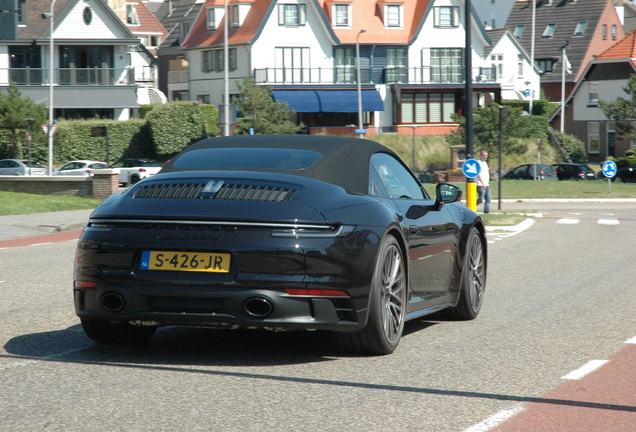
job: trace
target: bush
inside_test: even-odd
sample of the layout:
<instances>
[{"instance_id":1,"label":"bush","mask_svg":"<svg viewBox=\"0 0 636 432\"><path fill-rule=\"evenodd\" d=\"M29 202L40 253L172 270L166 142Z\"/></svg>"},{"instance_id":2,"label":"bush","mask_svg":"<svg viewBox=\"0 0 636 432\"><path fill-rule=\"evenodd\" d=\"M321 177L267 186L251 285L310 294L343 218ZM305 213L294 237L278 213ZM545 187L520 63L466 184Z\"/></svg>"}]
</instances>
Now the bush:
<instances>
[{"instance_id":1,"label":"bush","mask_svg":"<svg viewBox=\"0 0 636 432\"><path fill-rule=\"evenodd\" d=\"M151 133L155 152L160 155L170 155L180 151L192 142L205 138L210 135L218 133L218 127L214 130L209 130L211 120L206 118L206 113L210 113L210 108L202 108L206 106L198 102L186 102L177 101L155 107L146 117ZM207 105L215 111L214 107Z\"/></svg>"},{"instance_id":2,"label":"bush","mask_svg":"<svg viewBox=\"0 0 636 432\"><path fill-rule=\"evenodd\" d=\"M569 155L573 163L585 163L587 160L587 154L585 144L573 135L565 134L561 132L555 132L558 138Z\"/></svg>"}]
</instances>

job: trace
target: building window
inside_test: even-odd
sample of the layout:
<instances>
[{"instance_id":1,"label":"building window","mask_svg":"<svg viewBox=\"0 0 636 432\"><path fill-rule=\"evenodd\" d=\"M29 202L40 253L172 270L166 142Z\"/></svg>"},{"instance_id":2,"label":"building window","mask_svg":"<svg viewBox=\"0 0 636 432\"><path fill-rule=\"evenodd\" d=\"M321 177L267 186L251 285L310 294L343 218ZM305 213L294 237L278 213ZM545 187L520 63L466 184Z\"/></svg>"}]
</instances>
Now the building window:
<instances>
[{"instance_id":1,"label":"building window","mask_svg":"<svg viewBox=\"0 0 636 432\"><path fill-rule=\"evenodd\" d=\"M386 18L385 27L402 27L402 5L386 5L385 7L386 14Z\"/></svg>"},{"instance_id":2,"label":"building window","mask_svg":"<svg viewBox=\"0 0 636 432\"><path fill-rule=\"evenodd\" d=\"M337 4L333 6L334 16L333 25L339 27L347 27L351 26L350 17L350 4Z\"/></svg>"},{"instance_id":3,"label":"building window","mask_svg":"<svg viewBox=\"0 0 636 432\"><path fill-rule=\"evenodd\" d=\"M26 0L18 0L17 19L18 23L23 25L26 21Z\"/></svg>"},{"instance_id":4,"label":"building window","mask_svg":"<svg viewBox=\"0 0 636 432\"><path fill-rule=\"evenodd\" d=\"M617 38L617 27L616 25L612 25L612 30L611 28L612 36L612 40L616 40Z\"/></svg>"},{"instance_id":5,"label":"building window","mask_svg":"<svg viewBox=\"0 0 636 432\"><path fill-rule=\"evenodd\" d=\"M455 112L455 95L452 93L402 93L401 98L401 119L400 123L404 124L423 123L448 123L452 122L452 116Z\"/></svg>"},{"instance_id":6,"label":"building window","mask_svg":"<svg viewBox=\"0 0 636 432\"><path fill-rule=\"evenodd\" d=\"M503 77L503 55L500 54L490 55L491 63L492 61L492 66L496 71L497 76L496 77L497 80L501 80Z\"/></svg>"},{"instance_id":7,"label":"building window","mask_svg":"<svg viewBox=\"0 0 636 432\"><path fill-rule=\"evenodd\" d=\"M139 21L138 16L136 10L136 5L134 4L126 4L126 14L127 24L132 25L138 25Z\"/></svg>"},{"instance_id":8,"label":"building window","mask_svg":"<svg viewBox=\"0 0 636 432\"><path fill-rule=\"evenodd\" d=\"M548 38L553 36L556 26L556 24L554 23L549 23L551 24L547 24L545 29L542 35L543 38Z\"/></svg>"},{"instance_id":9,"label":"building window","mask_svg":"<svg viewBox=\"0 0 636 432\"><path fill-rule=\"evenodd\" d=\"M202 72L211 72L213 69L213 65L212 50L205 50L203 51L202 52Z\"/></svg>"},{"instance_id":10,"label":"building window","mask_svg":"<svg viewBox=\"0 0 636 432\"><path fill-rule=\"evenodd\" d=\"M607 26L605 23L602 27L602 36L603 40L606 40L607 38Z\"/></svg>"},{"instance_id":11,"label":"building window","mask_svg":"<svg viewBox=\"0 0 636 432\"><path fill-rule=\"evenodd\" d=\"M600 131L599 122L588 122L588 134L587 153L599 153L600 146L599 143L600 136L599 129Z\"/></svg>"},{"instance_id":12,"label":"building window","mask_svg":"<svg viewBox=\"0 0 636 432\"><path fill-rule=\"evenodd\" d=\"M459 83L464 82L463 48L435 48L431 50L431 81L434 83Z\"/></svg>"},{"instance_id":13,"label":"building window","mask_svg":"<svg viewBox=\"0 0 636 432\"><path fill-rule=\"evenodd\" d=\"M606 131L607 154L607 156L614 156L615 151L616 133L616 129L615 122L607 122L606 125L607 130Z\"/></svg>"},{"instance_id":14,"label":"building window","mask_svg":"<svg viewBox=\"0 0 636 432\"><path fill-rule=\"evenodd\" d=\"M237 68L237 52L236 48L230 48L228 51L229 70L234 72Z\"/></svg>"},{"instance_id":15,"label":"building window","mask_svg":"<svg viewBox=\"0 0 636 432\"><path fill-rule=\"evenodd\" d=\"M355 57L354 48L335 48L335 56L336 78L336 83L355 83Z\"/></svg>"},{"instance_id":16,"label":"building window","mask_svg":"<svg viewBox=\"0 0 636 432\"><path fill-rule=\"evenodd\" d=\"M240 21L239 6L237 5L232 5L231 10L231 27L234 28L238 28L240 25Z\"/></svg>"},{"instance_id":17,"label":"building window","mask_svg":"<svg viewBox=\"0 0 636 432\"><path fill-rule=\"evenodd\" d=\"M521 39L523 35L525 29L525 25L517 25L514 32L514 36L518 39Z\"/></svg>"},{"instance_id":18,"label":"building window","mask_svg":"<svg viewBox=\"0 0 636 432\"><path fill-rule=\"evenodd\" d=\"M183 42L187 36L189 32L191 23L188 21L184 21L180 23L180 38L179 42Z\"/></svg>"},{"instance_id":19,"label":"building window","mask_svg":"<svg viewBox=\"0 0 636 432\"><path fill-rule=\"evenodd\" d=\"M387 83L407 82L406 48L387 48L387 69L385 78Z\"/></svg>"},{"instance_id":20,"label":"building window","mask_svg":"<svg viewBox=\"0 0 636 432\"><path fill-rule=\"evenodd\" d=\"M207 9L207 27L209 31L213 31L216 30L215 10L214 8L211 8Z\"/></svg>"},{"instance_id":21,"label":"building window","mask_svg":"<svg viewBox=\"0 0 636 432\"><path fill-rule=\"evenodd\" d=\"M594 82L590 81L589 83L588 81L588 89L589 95L588 104L591 105L598 105L598 82Z\"/></svg>"},{"instance_id":22,"label":"building window","mask_svg":"<svg viewBox=\"0 0 636 432\"><path fill-rule=\"evenodd\" d=\"M441 7L434 7L434 26L442 28L444 27L449 28L459 27L459 7L443 6Z\"/></svg>"},{"instance_id":23,"label":"building window","mask_svg":"<svg viewBox=\"0 0 636 432\"><path fill-rule=\"evenodd\" d=\"M517 67L517 73L518 77L522 78L524 74L523 68L523 64L524 60L523 55L518 54Z\"/></svg>"},{"instance_id":24,"label":"building window","mask_svg":"<svg viewBox=\"0 0 636 432\"><path fill-rule=\"evenodd\" d=\"M537 61L537 65L542 73L550 73L553 71L554 61L555 60L549 59L541 59Z\"/></svg>"},{"instance_id":25,"label":"building window","mask_svg":"<svg viewBox=\"0 0 636 432\"><path fill-rule=\"evenodd\" d=\"M281 83L302 83L311 81L310 72L310 49L306 47L275 47L275 73L276 71L275 81Z\"/></svg>"},{"instance_id":26,"label":"building window","mask_svg":"<svg viewBox=\"0 0 636 432\"><path fill-rule=\"evenodd\" d=\"M210 104L210 96L209 94L205 94L203 95L197 95L197 101L204 104Z\"/></svg>"},{"instance_id":27,"label":"building window","mask_svg":"<svg viewBox=\"0 0 636 432\"><path fill-rule=\"evenodd\" d=\"M582 36L586 30L587 22L578 22L573 35L576 36Z\"/></svg>"},{"instance_id":28,"label":"building window","mask_svg":"<svg viewBox=\"0 0 636 432\"><path fill-rule=\"evenodd\" d=\"M278 4L278 20L280 26L304 26L306 23L306 4Z\"/></svg>"}]
</instances>

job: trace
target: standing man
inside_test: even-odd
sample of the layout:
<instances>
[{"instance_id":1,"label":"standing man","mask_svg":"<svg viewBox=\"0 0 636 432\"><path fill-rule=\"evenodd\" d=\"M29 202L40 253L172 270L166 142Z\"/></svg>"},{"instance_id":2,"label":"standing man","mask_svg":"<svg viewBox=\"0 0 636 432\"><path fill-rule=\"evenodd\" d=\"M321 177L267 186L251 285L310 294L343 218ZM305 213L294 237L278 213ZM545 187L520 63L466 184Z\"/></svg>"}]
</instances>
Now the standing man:
<instances>
[{"instance_id":1,"label":"standing man","mask_svg":"<svg viewBox=\"0 0 636 432\"><path fill-rule=\"evenodd\" d=\"M489 213L491 198L491 191L489 185L490 176L489 171L489 167L487 163L488 155L487 151L482 150L480 154L480 159L478 162L480 166L480 170L478 175L476 181L478 196L477 205L484 203L484 213L488 214Z\"/></svg>"}]
</instances>

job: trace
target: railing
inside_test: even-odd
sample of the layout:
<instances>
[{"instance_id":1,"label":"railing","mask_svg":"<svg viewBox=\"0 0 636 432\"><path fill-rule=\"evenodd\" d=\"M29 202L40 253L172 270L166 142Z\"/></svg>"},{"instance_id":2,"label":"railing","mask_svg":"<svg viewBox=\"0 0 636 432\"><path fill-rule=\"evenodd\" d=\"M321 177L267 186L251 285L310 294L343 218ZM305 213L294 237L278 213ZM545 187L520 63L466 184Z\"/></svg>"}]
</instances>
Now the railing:
<instances>
[{"instance_id":1,"label":"railing","mask_svg":"<svg viewBox=\"0 0 636 432\"><path fill-rule=\"evenodd\" d=\"M187 69L183 70L174 70L168 71L168 82L172 84L179 83L188 83L189 81L189 71L190 70Z\"/></svg>"},{"instance_id":2,"label":"railing","mask_svg":"<svg viewBox=\"0 0 636 432\"><path fill-rule=\"evenodd\" d=\"M391 84L396 83L419 83L423 84L438 83L442 84L459 83L464 83L465 68L460 66L426 66L416 68L394 67L386 67L382 69L360 68L360 79L361 83ZM357 84L357 72L355 66L344 66L333 68L266 68L253 70L256 83L263 84ZM472 76L473 82L490 83L496 82L496 68L472 68Z\"/></svg>"},{"instance_id":3,"label":"railing","mask_svg":"<svg viewBox=\"0 0 636 432\"><path fill-rule=\"evenodd\" d=\"M124 68L54 68L53 84L62 85L86 85L90 86L101 85L135 85L135 75L133 66ZM8 85L10 81L14 81L19 85L50 85L48 68L28 68L0 68L0 85Z\"/></svg>"}]
</instances>

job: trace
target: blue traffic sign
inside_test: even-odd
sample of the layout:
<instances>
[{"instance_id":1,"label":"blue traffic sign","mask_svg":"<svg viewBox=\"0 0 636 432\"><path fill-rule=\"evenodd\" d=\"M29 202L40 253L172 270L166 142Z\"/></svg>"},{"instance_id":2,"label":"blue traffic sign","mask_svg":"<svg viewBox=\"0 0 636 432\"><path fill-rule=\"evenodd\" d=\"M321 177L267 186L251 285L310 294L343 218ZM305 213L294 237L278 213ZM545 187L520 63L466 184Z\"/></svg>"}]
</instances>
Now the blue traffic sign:
<instances>
[{"instance_id":1,"label":"blue traffic sign","mask_svg":"<svg viewBox=\"0 0 636 432\"><path fill-rule=\"evenodd\" d=\"M473 178L477 177L479 173L481 168L480 165L477 160L473 159L468 159L463 163L462 168L463 174L468 178Z\"/></svg>"},{"instance_id":2,"label":"blue traffic sign","mask_svg":"<svg viewBox=\"0 0 636 432\"><path fill-rule=\"evenodd\" d=\"M603 162L602 169L602 171L606 178L613 178L617 173L617 166L615 162L610 160Z\"/></svg>"},{"instance_id":3,"label":"blue traffic sign","mask_svg":"<svg viewBox=\"0 0 636 432\"><path fill-rule=\"evenodd\" d=\"M358 134L366 134L368 131L368 129L355 129L355 133Z\"/></svg>"},{"instance_id":4,"label":"blue traffic sign","mask_svg":"<svg viewBox=\"0 0 636 432\"><path fill-rule=\"evenodd\" d=\"M530 97L531 93L530 89L525 89L525 95L526 97Z\"/></svg>"}]
</instances>

